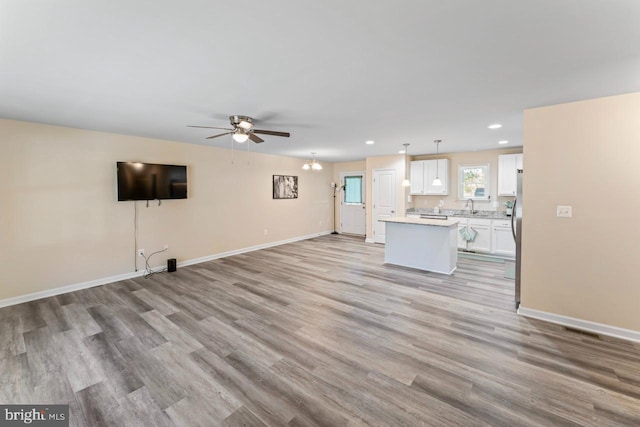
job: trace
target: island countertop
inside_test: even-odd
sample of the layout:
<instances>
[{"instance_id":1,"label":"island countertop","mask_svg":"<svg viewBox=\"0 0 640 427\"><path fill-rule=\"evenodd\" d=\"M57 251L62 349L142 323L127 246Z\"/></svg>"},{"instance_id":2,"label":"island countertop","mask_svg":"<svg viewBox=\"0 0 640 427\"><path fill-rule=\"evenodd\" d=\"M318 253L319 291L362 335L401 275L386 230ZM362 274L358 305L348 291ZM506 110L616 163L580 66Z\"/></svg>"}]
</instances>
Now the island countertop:
<instances>
[{"instance_id":1,"label":"island countertop","mask_svg":"<svg viewBox=\"0 0 640 427\"><path fill-rule=\"evenodd\" d=\"M429 226L450 227L458 224L460 220L456 219L447 219L445 220L439 219L417 218L401 217L393 217L389 218L378 219L382 222L387 222L409 224Z\"/></svg>"}]
</instances>

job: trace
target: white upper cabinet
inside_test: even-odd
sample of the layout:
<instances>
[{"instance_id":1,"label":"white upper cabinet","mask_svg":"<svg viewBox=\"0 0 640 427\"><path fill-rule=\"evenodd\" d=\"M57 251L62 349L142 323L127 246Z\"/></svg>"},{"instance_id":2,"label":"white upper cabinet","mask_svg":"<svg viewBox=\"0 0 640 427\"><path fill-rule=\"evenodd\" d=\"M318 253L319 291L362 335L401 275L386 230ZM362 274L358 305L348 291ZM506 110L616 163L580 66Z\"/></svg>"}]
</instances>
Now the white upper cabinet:
<instances>
[{"instance_id":1,"label":"white upper cabinet","mask_svg":"<svg viewBox=\"0 0 640 427\"><path fill-rule=\"evenodd\" d=\"M424 185L424 161L412 161L410 165L410 184L411 182L410 191L411 195L423 195L425 190Z\"/></svg>"},{"instance_id":2,"label":"white upper cabinet","mask_svg":"<svg viewBox=\"0 0 640 427\"><path fill-rule=\"evenodd\" d=\"M513 154L499 155L498 170L498 196L516 196L517 176L517 170L523 168L523 156L520 152L519 154Z\"/></svg>"},{"instance_id":3,"label":"white upper cabinet","mask_svg":"<svg viewBox=\"0 0 640 427\"><path fill-rule=\"evenodd\" d=\"M438 159L436 160L427 160L425 190L425 194L434 195L448 195L448 159ZM443 184L440 186L434 186L433 181L437 176Z\"/></svg>"},{"instance_id":4,"label":"white upper cabinet","mask_svg":"<svg viewBox=\"0 0 640 427\"><path fill-rule=\"evenodd\" d=\"M413 195L448 195L449 191L448 180L449 173L448 169L449 159L435 159L433 160L426 160L412 161L410 170L411 174L410 178L411 182L410 193ZM433 186L433 182L437 175L443 184L440 186Z\"/></svg>"}]
</instances>

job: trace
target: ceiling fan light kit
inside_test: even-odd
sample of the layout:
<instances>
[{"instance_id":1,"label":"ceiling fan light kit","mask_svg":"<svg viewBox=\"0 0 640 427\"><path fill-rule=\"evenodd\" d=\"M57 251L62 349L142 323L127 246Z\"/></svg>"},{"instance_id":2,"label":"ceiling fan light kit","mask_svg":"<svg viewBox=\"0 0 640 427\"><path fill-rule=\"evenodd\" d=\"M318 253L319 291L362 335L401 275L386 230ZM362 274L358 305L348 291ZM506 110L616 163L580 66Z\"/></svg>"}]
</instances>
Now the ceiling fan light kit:
<instances>
[{"instance_id":1,"label":"ceiling fan light kit","mask_svg":"<svg viewBox=\"0 0 640 427\"><path fill-rule=\"evenodd\" d=\"M243 143L247 141L249 138L249 134L242 132L239 130L235 132L234 132L232 136L233 140L239 143Z\"/></svg>"},{"instance_id":2,"label":"ceiling fan light kit","mask_svg":"<svg viewBox=\"0 0 640 427\"><path fill-rule=\"evenodd\" d=\"M253 126L252 120L250 117L246 116L232 116L234 120L231 120L232 124L237 122L237 127L247 130L251 129Z\"/></svg>"}]
</instances>

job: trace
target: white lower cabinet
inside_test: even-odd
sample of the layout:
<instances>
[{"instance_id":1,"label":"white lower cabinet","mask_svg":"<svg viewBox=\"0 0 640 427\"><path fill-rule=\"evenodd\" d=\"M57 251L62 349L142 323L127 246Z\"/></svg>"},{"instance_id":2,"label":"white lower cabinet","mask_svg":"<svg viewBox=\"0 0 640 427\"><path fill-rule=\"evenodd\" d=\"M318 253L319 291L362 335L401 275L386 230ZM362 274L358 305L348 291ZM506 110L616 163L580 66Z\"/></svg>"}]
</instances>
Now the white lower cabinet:
<instances>
[{"instance_id":1,"label":"white lower cabinet","mask_svg":"<svg viewBox=\"0 0 640 427\"><path fill-rule=\"evenodd\" d=\"M515 243L512 234L510 220L496 220L472 218L461 218L458 227L458 248L460 249L492 254L508 257L515 257ZM468 242L462 239L459 231L467 225L477 232L475 239Z\"/></svg>"},{"instance_id":2,"label":"white lower cabinet","mask_svg":"<svg viewBox=\"0 0 640 427\"><path fill-rule=\"evenodd\" d=\"M510 221L494 220L492 230L492 252L493 254L511 257L515 257L516 247L512 232Z\"/></svg>"},{"instance_id":3,"label":"white lower cabinet","mask_svg":"<svg viewBox=\"0 0 640 427\"><path fill-rule=\"evenodd\" d=\"M458 227L459 232L464 227L468 226L478 233L473 241L464 241L460 235L458 232L458 248L462 249L485 252L491 252L491 219L461 218Z\"/></svg>"},{"instance_id":4,"label":"white lower cabinet","mask_svg":"<svg viewBox=\"0 0 640 427\"><path fill-rule=\"evenodd\" d=\"M469 219L469 226L477 232L476 238L472 241L468 242L468 249L470 250L486 252L491 252L491 220L473 219Z\"/></svg>"}]
</instances>

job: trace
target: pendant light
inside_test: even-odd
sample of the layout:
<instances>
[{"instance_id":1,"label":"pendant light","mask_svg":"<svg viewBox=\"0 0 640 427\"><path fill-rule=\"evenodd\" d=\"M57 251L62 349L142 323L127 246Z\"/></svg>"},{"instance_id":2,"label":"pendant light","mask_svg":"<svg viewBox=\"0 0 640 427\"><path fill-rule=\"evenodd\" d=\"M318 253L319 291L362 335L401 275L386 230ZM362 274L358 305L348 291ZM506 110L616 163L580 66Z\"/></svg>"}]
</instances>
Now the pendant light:
<instances>
[{"instance_id":1,"label":"pendant light","mask_svg":"<svg viewBox=\"0 0 640 427\"><path fill-rule=\"evenodd\" d=\"M312 152L313 160L309 161L306 162L302 167L303 170L307 170L318 171L323 169L322 165L315 159L315 152Z\"/></svg>"},{"instance_id":2,"label":"pendant light","mask_svg":"<svg viewBox=\"0 0 640 427\"><path fill-rule=\"evenodd\" d=\"M432 185L435 186L442 186L442 182L439 177L439 167L438 161L436 158L436 178L433 180ZM439 153L439 145L441 142L441 140L437 140L433 141L435 142L437 149L437 156Z\"/></svg>"},{"instance_id":3,"label":"pendant light","mask_svg":"<svg viewBox=\"0 0 640 427\"><path fill-rule=\"evenodd\" d=\"M407 168L408 150L408 146L411 144L406 143L402 145L405 147L404 154L405 152L405 178L402 182L402 187L410 187L411 184L408 178L407 177Z\"/></svg>"}]
</instances>

